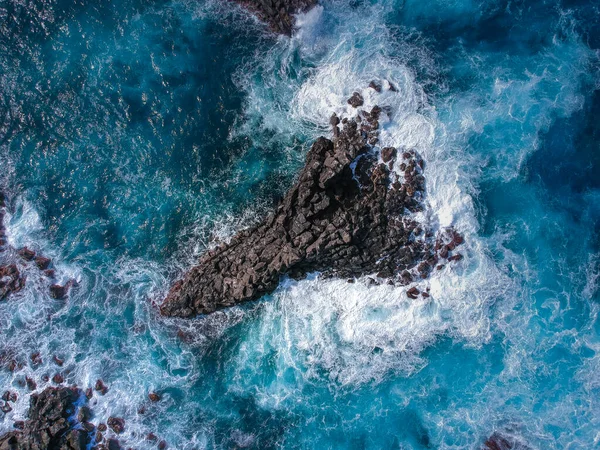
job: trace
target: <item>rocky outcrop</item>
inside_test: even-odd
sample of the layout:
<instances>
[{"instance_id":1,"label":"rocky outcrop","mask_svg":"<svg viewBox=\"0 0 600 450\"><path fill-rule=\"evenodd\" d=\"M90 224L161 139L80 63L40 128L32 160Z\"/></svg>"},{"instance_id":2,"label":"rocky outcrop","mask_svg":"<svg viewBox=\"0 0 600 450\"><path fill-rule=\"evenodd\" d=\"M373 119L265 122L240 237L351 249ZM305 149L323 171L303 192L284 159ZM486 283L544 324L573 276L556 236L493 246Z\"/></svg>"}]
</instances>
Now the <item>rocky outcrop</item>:
<instances>
[{"instance_id":1,"label":"rocky outcrop","mask_svg":"<svg viewBox=\"0 0 600 450\"><path fill-rule=\"evenodd\" d=\"M91 426L89 431L82 427L75 428L77 421L75 415L77 408L76 404L82 393L78 389L70 388L49 388L39 394L33 394L30 399L29 420L15 423L16 431L10 432L0 437L0 450L33 449L48 449L77 450L84 449L91 441L90 433L93 431Z\"/></svg>"},{"instance_id":2,"label":"rocky outcrop","mask_svg":"<svg viewBox=\"0 0 600 450\"><path fill-rule=\"evenodd\" d=\"M0 437L0 450L43 450L47 449L64 450L83 450L87 448L93 448L98 450L113 449L117 450L122 448L118 440L113 438L105 439L103 434L107 429L106 424L101 424L97 427L88 421L94 416L89 407L85 404L87 399L83 392L79 389L70 387L50 387L38 394L32 394L30 398L30 407L28 415L28 420L15 422L15 431L9 432ZM124 419L109 418L109 421L119 422L121 432L124 427Z\"/></svg>"},{"instance_id":3,"label":"rocky outcrop","mask_svg":"<svg viewBox=\"0 0 600 450\"><path fill-rule=\"evenodd\" d=\"M294 26L293 14L306 11L317 4L317 0L233 0L245 7L256 15L271 28L274 32L290 36Z\"/></svg>"},{"instance_id":4,"label":"rocky outcrop","mask_svg":"<svg viewBox=\"0 0 600 450\"><path fill-rule=\"evenodd\" d=\"M22 290L25 286L27 278L22 272L29 266L36 266L44 278L51 279L55 278L55 271L51 266L53 261L49 258L39 254L27 247L23 247L16 250L7 243L6 229L4 225L4 219L7 207L5 194L0 191L0 301L8 298L11 294L15 294ZM70 289L77 286L76 280L71 279L63 285L57 284L50 284L49 291L52 298L59 300L65 299L68 295Z\"/></svg>"},{"instance_id":5,"label":"rocky outcrop","mask_svg":"<svg viewBox=\"0 0 600 450\"><path fill-rule=\"evenodd\" d=\"M426 277L438 262L441 249L447 250L445 258L451 258L449 252L462 242L462 237L450 229L434 242L432 233L426 233L406 213L421 211L425 186L424 163L417 153L411 150L399 152L390 147L380 151L368 144L377 141L378 120L382 110L376 106L370 112L362 111L353 119L332 117L334 139L319 138L307 154L305 165L296 182L275 211L262 224L239 233L228 243L223 244L202 256L198 264L173 286L161 307L161 314L168 316L189 317L199 314L207 314L222 308L257 299L275 290L283 274L298 279L315 270L326 276L355 277L371 274L390 283L408 284L416 277ZM401 158L401 176L390 170L397 158ZM410 292L411 297L419 295L419 290Z\"/></svg>"}]
</instances>

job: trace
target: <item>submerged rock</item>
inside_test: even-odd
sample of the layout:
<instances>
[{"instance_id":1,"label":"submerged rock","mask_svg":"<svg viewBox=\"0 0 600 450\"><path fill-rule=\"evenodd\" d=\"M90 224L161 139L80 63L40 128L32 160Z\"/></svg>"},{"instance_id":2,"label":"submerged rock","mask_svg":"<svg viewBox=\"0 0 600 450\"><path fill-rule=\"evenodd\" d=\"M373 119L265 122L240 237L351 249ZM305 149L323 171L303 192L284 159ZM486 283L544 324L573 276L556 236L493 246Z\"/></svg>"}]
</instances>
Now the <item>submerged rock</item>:
<instances>
[{"instance_id":1,"label":"submerged rock","mask_svg":"<svg viewBox=\"0 0 600 450\"><path fill-rule=\"evenodd\" d=\"M305 12L317 4L317 0L234 0L238 3L257 15L259 19L268 24L272 31L289 36L291 35L294 27L294 20L293 15L301 12Z\"/></svg>"}]
</instances>

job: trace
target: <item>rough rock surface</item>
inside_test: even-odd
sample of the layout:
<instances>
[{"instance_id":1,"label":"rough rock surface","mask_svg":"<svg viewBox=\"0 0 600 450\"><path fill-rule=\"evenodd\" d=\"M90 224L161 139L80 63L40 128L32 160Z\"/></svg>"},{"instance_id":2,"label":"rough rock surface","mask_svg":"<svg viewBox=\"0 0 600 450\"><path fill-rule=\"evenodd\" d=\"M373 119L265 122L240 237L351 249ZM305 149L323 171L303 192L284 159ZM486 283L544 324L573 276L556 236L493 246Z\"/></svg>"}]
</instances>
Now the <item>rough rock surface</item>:
<instances>
[{"instance_id":1,"label":"rough rock surface","mask_svg":"<svg viewBox=\"0 0 600 450\"><path fill-rule=\"evenodd\" d=\"M498 432L494 432L485 442L482 450L531 450L529 446L517 440L510 436L501 434Z\"/></svg>"},{"instance_id":2,"label":"rough rock surface","mask_svg":"<svg viewBox=\"0 0 600 450\"><path fill-rule=\"evenodd\" d=\"M257 15L263 22L267 23L274 32L291 36L294 24L293 14L300 12L305 12L309 9L317 4L317 0L233 0L245 7L249 10Z\"/></svg>"},{"instance_id":3,"label":"rough rock surface","mask_svg":"<svg viewBox=\"0 0 600 450\"><path fill-rule=\"evenodd\" d=\"M353 277L371 274L402 284L410 283L414 276L425 278L438 262L438 251L445 250L447 259L452 250L462 242L462 237L451 230L438 238L434 246L418 236L426 234L406 213L422 210L421 198L424 194L423 160L412 150L400 153L402 178L390 170L397 154L396 150L387 148L383 155L388 164L380 163L378 151L367 143L377 139L378 120L382 110L376 106L370 112L360 111L356 119L343 118L341 131L337 116L332 117L334 141L320 137L308 152L305 165L297 181L274 212L262 224L239 233L230 241L204 254L197 265L172 287L161 307L161 314L168 316L191 317L259 298L273 291L284 273L297 279L317 270L326 276Z\"/></svg>"},{"instance_id":4,"label":"rough rock surface","mask_svg":"<svg viewBox=\"0 0 600 450\"><path fill-rule=\"evenodd\" d=\"M0 450L44 450L48 449L63 450L82 450L92 447L99 450L109 448L120 449L121 446L116 439L105 440L101 431L88 421L92 417L92 413L88 407L82 404L85 400L84 394L80 389L68 387L50 387L38 394L31 394L30 405L27 422L15 422L15 431L9 432L0 437Z\"/></svg>"}]
</instances>

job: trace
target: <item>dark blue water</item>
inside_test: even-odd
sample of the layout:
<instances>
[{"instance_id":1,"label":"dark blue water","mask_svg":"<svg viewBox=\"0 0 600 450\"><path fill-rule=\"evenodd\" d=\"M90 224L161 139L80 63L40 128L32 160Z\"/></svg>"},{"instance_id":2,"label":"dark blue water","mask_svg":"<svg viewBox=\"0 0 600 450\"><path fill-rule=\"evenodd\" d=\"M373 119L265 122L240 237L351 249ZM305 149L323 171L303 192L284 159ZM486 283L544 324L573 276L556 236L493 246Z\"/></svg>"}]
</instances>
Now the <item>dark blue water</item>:
<instances>
[{"instance_id":1,"label":"dark blue water","mask_svg":"<svg viewBox=\"0 0 600 450\"><path fill-rule=\"evenodd\" d=\"M258 22L227 2L121 0L89 2L7 0L0 4L0 184L10 197L10 213L4 221L13 247L27 245L53 259L59 281L79 280L66 303L49 298L46 279L32 266L20 267L28 276L26 289L0 304L0 351L26 362L22 370L0 370L0 386L20 392L14 411L1 418L1 432L26 415L29 396L19 383L29 375L44 389L43 376L62 372L67 383L87 387L101 377L109 387L107 395L93 399L97 422L111 414L125 418L127 427L120 441L135 448L154 448L144 437L152 431L175 448L316 448L376 449L477 448L495 429L540 449L590 449L600 446L600 291L600 5L593 1L328 1L299 19L300 28L291 39L269 36ZM421 283L431 289L431 299L409 300L402 289L311 277L301 282L285 281L275 293L253 304L189 321L163 320L155 309L172 281L209 245L257 221L292 183L312 139L327 132L328 116L345 111L345 99L355 90L363 90L367 104L390 105L393 117L382 123L381 144L414 147L427 159L427 209L418 218L440 227L454 225L466 236L465 260ZM399 90L378 95L366 88L371 79L391 80ZM161 392L163 400L153 405L146 400L149 391ZM39 350L44 363L33 367L28 355ZM51 361L54 354L66 360L61 369Z\"/></svg>"}]
</instances>

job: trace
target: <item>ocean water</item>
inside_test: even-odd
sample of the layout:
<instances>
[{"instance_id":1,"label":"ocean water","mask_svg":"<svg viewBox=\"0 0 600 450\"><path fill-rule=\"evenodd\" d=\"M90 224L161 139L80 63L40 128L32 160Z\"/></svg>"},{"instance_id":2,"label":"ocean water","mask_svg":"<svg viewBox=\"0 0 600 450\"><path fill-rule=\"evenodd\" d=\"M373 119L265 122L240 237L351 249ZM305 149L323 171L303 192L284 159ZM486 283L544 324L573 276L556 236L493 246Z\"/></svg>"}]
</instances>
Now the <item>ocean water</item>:
<instances>
[{"instance_id":1,"label":"ocean water","mask_svg":"<svg viewBox=\"0 0 600 450\"><path fill-rule=\"evenodd\" d=\"M600 3L590 0L420 0L327 0L298 19L299 28L291 39L270 35L260 23L231 3L199 0L119 0L70 2L65 0L4 0L0 5L0 187L11 200L5 222L9 242L15 249L25 245L52 258L58 282L79 281L65 302L51 299L47 281L32 265L20 267L27 275L27 288L0 304L0 352L25 363L19 371L0 370L0 387L20 393L13 411L0 417L0 433L26 416L29 398L22 383L26 375L45 388L44 375L63 374L66 383L88 388L101 377L110 391L91 400L96 424L111 415L125 418L126 430L119 438L127 448L156 448L145 437L151 431L176 449L478 449L495 430L534 449L600 449ZM415 218L439 228L454 225L465 237L464 260L419 283L431 289L430 299L409 300L403 288L321 279L317 273L302 281L283 280L277 291L259 301L192 320L162 319L156 309L171 284L206 248L261 219L291 184L314 137L327 134L331 112L348 113L347 97L361 90L368 105L390 106L390 120L382 121L381 144L417 149L426 160L427 208ZM374 79L395 84L397 91L374 92L366 87ZM149 404L149 391L160 392L162 401ZM33 366L29 355L39 351L43 363ZM55 366L53 355L65 360L64 367ZM15 259L13 249L0 258Z\"/></svg>"}]
</instances>

